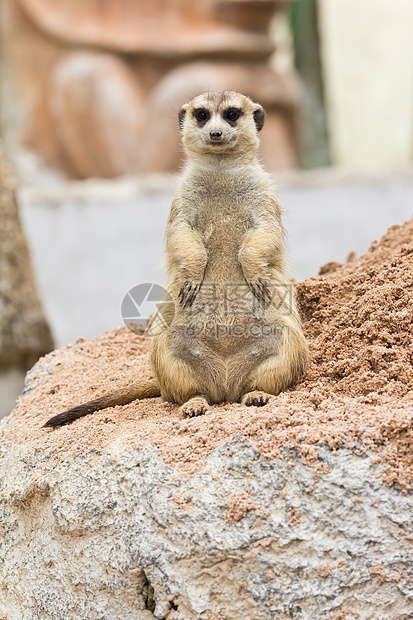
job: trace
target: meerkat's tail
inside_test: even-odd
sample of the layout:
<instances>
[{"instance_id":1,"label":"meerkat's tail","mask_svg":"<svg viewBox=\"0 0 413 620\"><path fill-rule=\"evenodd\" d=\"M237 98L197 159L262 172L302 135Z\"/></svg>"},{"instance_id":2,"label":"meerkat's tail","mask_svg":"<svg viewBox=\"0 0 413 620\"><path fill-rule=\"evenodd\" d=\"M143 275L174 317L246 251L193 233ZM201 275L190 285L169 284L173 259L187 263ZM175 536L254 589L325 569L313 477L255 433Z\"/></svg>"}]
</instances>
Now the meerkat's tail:
<instances>
[{"instance_id":1,"label":"meerkat's tail","mask_svg":"<svg viewBox=\"0 0 413 620\"><path fill-rule=\"evenodd\" d=\"M110 394L101 397L95 400L78 405L51 418L44 424L44 427L55 427L64 425L84 416L106 408L118 405L125 405L135 400L160 396L161 394L157 379L152 379L138 384L134 384Z\"/></svg>"}]
</instances>

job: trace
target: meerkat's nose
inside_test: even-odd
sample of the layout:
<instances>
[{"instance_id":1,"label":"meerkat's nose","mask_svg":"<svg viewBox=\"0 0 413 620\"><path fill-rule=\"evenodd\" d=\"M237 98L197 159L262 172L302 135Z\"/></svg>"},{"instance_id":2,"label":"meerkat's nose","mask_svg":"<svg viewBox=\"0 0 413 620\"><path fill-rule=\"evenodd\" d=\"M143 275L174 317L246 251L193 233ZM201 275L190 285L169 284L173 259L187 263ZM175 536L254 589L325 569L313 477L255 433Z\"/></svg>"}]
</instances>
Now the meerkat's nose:
<instances>
[{"instance_id":1,"label":"meerkat's nose","mask_svg":"<svg viewBox=\"0 0 413 620\"><path fill-rule=\"evenodd\" d=\"M218 130L212 130L209 135L210 135L210 139L214 141L218 141L222 139L222 131Z\"/></svg>"}]
</instances>

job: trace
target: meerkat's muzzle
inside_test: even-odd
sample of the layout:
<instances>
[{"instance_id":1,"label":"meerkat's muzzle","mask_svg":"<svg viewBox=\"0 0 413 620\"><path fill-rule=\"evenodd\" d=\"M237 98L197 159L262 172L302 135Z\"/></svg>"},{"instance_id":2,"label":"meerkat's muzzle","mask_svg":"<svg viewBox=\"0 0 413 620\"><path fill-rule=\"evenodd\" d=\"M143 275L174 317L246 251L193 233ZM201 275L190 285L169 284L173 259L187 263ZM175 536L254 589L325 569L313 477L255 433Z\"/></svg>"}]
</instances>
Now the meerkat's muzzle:
<instances>
[{"instance_id":1,"label":"meerkat's muzzle","mask_svg":"<svg viewBox=\"0 0 413 620\"><path fill-rule=\"evenodd\" d=\"M218 142L222 140L222 137L223 135L221 130L215 129L217 130L211 130L209 134L209 137L212 142Z\"/></svg>"},{"instance_id":2,"label":"meerkat's muzzle","mask_svg":"<svg viewBox=\"0 0 413 620\"><path fill-rule=\"evenodd\" d=\"M232 148L234 141L235 136L231 136L227 131L215 127L204 134L204 141L207 146L211 147L220 151L228 148Z\"/></svg>"}]
</instances>

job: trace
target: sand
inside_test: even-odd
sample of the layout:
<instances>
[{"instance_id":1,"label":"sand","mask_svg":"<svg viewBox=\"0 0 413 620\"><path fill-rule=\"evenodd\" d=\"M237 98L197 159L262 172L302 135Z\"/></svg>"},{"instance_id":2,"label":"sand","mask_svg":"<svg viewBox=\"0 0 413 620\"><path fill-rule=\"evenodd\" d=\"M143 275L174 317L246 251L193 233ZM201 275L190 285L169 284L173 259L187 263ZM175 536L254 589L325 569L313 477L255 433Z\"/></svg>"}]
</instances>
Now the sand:
<instances>
[{"instance_id":1,"label":"sand","mask_svg":"<svg viewBox=\"0 0 413 620\"><path fill-rule=\"evenodd\" d=\"M246 408L233 403L212 407L210 413L198 418L185 420L179 419L177 407L156 398L98 412L59 429L43 429L42 424L50 417L72 406L151 376L148 357L149 340L123 327L107 332L91 342L80 339L74 344L47 355L28 378L29 393L21 399L1 434L5 440L25 445L31 450L41 447L53 457L44 464L46 468L77 453L108 450L116 459L124 449L150 444L158 448L166 463L176 467L179 475L188 475L204 467L208 456L214 449L239 435L250 440L258 447L262 459L285 458L293 468L296 453L314 469L317 478L329 472L328 464L318 457L319 446L327 446L332 450L346 448L361 456L368 453L380 465L377 475L389 486L395 485L405 494L413 488L413 219L400 227L395 225L358 260L351 254L346 265L331 263L321 269L321 276L297 284L297 296L312 357L308 372L297 386L271 399L267 406ZM238 518L230 513L228 519Z\"/></svg>"}]
</instances>

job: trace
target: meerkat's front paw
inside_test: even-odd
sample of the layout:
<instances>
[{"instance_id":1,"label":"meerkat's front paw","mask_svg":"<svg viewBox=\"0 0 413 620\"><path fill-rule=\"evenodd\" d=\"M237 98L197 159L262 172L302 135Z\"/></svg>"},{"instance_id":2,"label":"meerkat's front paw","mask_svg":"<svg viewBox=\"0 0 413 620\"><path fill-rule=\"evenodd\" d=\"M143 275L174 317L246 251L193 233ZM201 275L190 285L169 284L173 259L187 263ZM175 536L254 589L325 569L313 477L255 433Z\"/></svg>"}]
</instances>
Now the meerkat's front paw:
<instances>
[{"instance_id":1,"label":"meerkat's front paw","mask_svg":"<svg viewBox=\"0 0 413 620\"><path fill-rule=\"evenodd\" d=\"M262 278L259 278L255 281L250 281L251 288L254 295L259 301L268 302L272 300L272 295L266 280Z\"/></svg>"},{"instance_id":2,"label":"meerkat's front paw","mask_svg":"<svg viewBox=\"0 0 413 620\"><path fill-rule=\"evenodd\" d=\"M248 406L263 406L267 404L272 395L261 391L255 390L244 395L241 400L241 405Z\"/></svg>"},{"instance_id":3,"label":"meerkat's front paw","mask_svg":"<svg viewBox=\"0 0 413 620\"><path fill-rule=\"evenodd\" d=\"M182 307L188 307L192 305L199 290L200 286L200 282L190 281L185 280L181 284L180 289L178 295L178 299Z\"/></svg>"}]
</instances>

